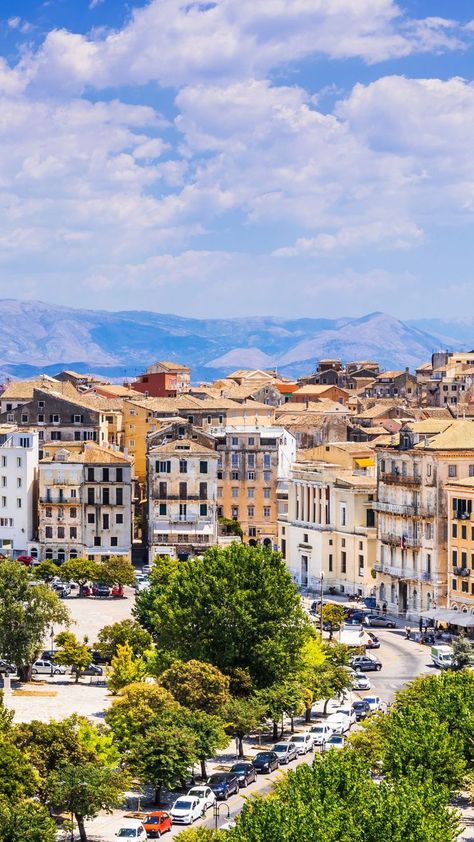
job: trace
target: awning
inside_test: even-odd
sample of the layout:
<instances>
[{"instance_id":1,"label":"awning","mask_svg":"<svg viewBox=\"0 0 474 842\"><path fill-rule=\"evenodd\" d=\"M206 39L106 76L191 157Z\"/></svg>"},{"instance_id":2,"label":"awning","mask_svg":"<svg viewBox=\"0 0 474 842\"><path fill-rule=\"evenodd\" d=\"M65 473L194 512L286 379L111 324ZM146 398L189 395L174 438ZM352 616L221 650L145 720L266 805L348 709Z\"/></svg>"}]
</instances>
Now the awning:
<instances>
[{"instance_id":1,"label":"awning","mask_svg":"<svg viewBox=\"0 0 474 842\"><path fill-rule=\"evenodd\" d=\"M373 458L356 458L355 461L358 467L361 468L374 467L375 463Z\"/></svg>"},{"instance_id":2,"label":"awning","mask_svg":"<svg viewBox=\"0 0 474 842\"><path fill-rule=\"evenodd\" d=\"M436 608L421 612L420 616L425 619L429 619L435 621L454 625L465 628L470 627L474 627L474 614L457 610L444 609L440 608Z\"/></svg>"}]
</instances>

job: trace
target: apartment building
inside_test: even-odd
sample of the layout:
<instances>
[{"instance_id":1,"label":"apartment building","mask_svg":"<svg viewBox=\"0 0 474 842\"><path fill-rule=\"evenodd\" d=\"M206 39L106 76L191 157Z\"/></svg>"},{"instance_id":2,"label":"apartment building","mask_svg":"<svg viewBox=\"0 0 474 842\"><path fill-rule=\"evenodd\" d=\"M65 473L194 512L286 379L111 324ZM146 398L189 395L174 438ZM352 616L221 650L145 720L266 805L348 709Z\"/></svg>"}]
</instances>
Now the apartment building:
<instances>
[{"instance_id":1,"label":"apartment building","mask_svg":"<svg viewBox=\"0 0 474 842\"><path fill-rule=\"evenodd\" d=\"M374 451L366 447L343 442L339 445L327 445L309 451L293 465L288 482L288 513L279 512L279 542L284 557L295 582L303 588L318 590L323 577L324 588L333 588L340 593L373 596L375 591L372 570L375 561L377 537L374 509L376 489L375 462Z\"/></svg>"},{"instance_id":2,"label":"apartment building","mask_svg":"<svg viewBox=\"0 0 474 842\"><path fill-rule=\"evenodd\" d=\"M190 368L175 362L165 361L161 361L154 364L146 369L145 373L141 375L131 384L130 388L147 396L154 397L176 397L176 395L189 391L190 385Z\"/></svg>"},{"instance_id":3,"label":"apartment building","mask_svg":"<svg viewBox=\"0 0 474 842\"><path fill-rule=\"evenodd\" d=\"M168 554L174 557L184 558L203 551L217 543L218 522L217 501L217 469L218 457L214 438L193 425L179 422L174 423L150 436L147 457L148 493L148 527L150 560L158 554Z\"/></svg>"},{"instance_id":4,"label":"apartment building","mask_svg":"<svg viewBox=\"0 0 474 842\"><path fill-rule=\"evenodd\" d=\"M286 428L296 439L298 449L312 448L322 443L341 441L346 441L349 421L349 410L341 404L328 399L323 399L316 402L311 402L304 406L289 402L277 409L275 420L277 424Z\"/></svg>"},{"instance_id":5,"label":"apartment building","mask_svg":"<svg viewBox=\"0 0 474 842\"><path fill-rule=\"evenodd\" d=\"M296 455L296 441L293 435L282 427L267 427L244 425L228 425L222 433L216 435L218 457L217 490L218 516L239 521L242 528L244 540L252 544L260 543L274 545L278 544L278 532L277 487L287 480Z\"/></svg>"},{"instance_id":6,"label":"apartment building","mask_svg":"<svg viewBox=\"0 0 474 842\"><path fill-rule=\"evenodd\" d=\"M46 375L41 375L40 377L27 380L13 380L7 383L5 388L0 397L0 416L8 412L10 413L18 407L20 407L32 401L34 389L50 390L57 391L63 391L67 394L75 394L76 390L70 383L64 384L53 378Z\"/></svg>"},{"instance_id":7,"label":"apartment building","mask_svg":"<svg viewBox=\"0 0 474 842\"><path fill-rule=\"evenodd\" d=\"M122 453L87 442L80 442L68 446L52 444L45 446L44 456L39 465L38 530L37 539L30 544L30 553L33 557L55 559L60 562L72 557L86 557L97 560L106 560L109 556L122 555L130 557L131 551L131 463Z\"/></svg>"},{"instance_id":8,"label":"apartment building","mask_svg":"<svg viewBox=\"0 0 474 842\"><path fill-rule=\"evenodd\" d=\"M447 554L448 574L448 608L467 612L474 613L474 463L471 468L469 477L449 482L446 487L448 520L448 549Z\"/></svg>"},{"instance_id":9,"label":"apartment building","mask_svg":"<svg viewBox=\"0 0 474 842\"><path fill-rule=\"evenodd\" d=\"M13 428L2 426L0 430L0 553L14 558L28 554L28 543L33 537L36 526L36 505L38 466L38 434L30 430L19 431Z\"/></svg>"},{"instance_id":10,"label":"apartment building","mask_svg":"<svg viewBox=\"0 0 474 842\"><path fill-rule=\"evenodd\" d=\"M446 607L448 600L449 578L454 578L448 568L448 504L447 485L457 479L462 480L474 475L474 424L469 421L429 420L408 424L401 429L397 443L377 448L378 480L378 499L375 507L378 512L377 560L375 566L378 602L387 602L390 610L405 615L409 618L416 618L420 611L435 607Z\"/></svg>"}]
</instances>

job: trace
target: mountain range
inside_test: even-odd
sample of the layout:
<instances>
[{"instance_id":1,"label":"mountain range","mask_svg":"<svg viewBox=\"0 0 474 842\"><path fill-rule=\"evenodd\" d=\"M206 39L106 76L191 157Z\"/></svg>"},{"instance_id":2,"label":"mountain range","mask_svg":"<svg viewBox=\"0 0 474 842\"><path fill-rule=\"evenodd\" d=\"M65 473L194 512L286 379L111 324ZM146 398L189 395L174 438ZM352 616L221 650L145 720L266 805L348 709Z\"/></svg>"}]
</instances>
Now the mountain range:
<instances>
[{"instance_id":1,"label":"mountain range","mask_svg":"<svg viewBox=\"0 0 474 842\"><path fill-rule=\"evenodd\" d=\"M280 373L290 376L313 372L318 358L337 357L346 360L376 360L385 368L413 367L429 359L433 351L448 347L455 350L474 345L474 320L453 320L429 319L402 321L384 313L376 312L357 318L343 317L336 319L312 318L288 319L269 317L214 319L199 319L145 311L125 311L117 312L69 308L36 301L0 300L0 373L2 377L27 377L39 372L53 374L65 367L83 372L90 371L115 379L132 378L158 359L174 360L191 365L193 381L214 379L238 368L277 368Z\"/></svg>"}]
</instances>

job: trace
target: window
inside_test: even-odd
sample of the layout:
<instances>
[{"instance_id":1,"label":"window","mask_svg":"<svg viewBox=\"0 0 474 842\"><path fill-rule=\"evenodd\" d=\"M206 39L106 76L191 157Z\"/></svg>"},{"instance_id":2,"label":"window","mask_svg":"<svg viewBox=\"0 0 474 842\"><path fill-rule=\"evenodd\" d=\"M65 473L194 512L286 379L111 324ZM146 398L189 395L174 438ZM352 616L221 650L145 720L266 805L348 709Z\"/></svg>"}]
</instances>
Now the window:
<instances>
[{"instance_id":1,"label":"window","mask_svg":"<svg viewBox=\"0 0 474 842\"><path fill-rule=\"evenodd\" d=\"M207 500L208 494L208 489L207 482L200 482L199 487L199 496L200 500Z\"/></svg>"},{"instance_id":2,"label":"window","mask_svg":"<svg viewBox=\"0 0 474 842\"><path fill-rule=\"evenodd\" d=\"M129 439L129 443L128 441L129 447L135 447L135 439Z\"/></svg>"},{"instance_id":3,"label":"window","mask_svg":"<svg viewBox=\"0 0 474 842\"><path fill-rule=\"evenodd\" d=\"M256 480L255 479L255 472L253 471L248 471L247 474L247 480L252 481Z\"/></svg>"},{"instance_id":4,"label":"window","mask_svg":"<svg viewBox=\"0 0 474 842\"><path fill-rule=\"evenodd\" d=\"M45 418L44 414L40 414L42 413L38 414L37 419L38 423L44 423Z\"/></svg>"},{"instance_id":5,"label":"window","mask_svg":"<svg viewBox=\"0 0 474 842\"><path fill-rule=\"evenodd\" d=\"M456 477L457 475L457 466L453 464L448 466L448 476L451 477Z\"/></svg>"},{"instance_id":6,"label":"window","mask_svg":"<svg viewBox=\"0 0 474 842\"><path fill-rule=\"evenodd\" d=\"M52 508L50 507L46 507L45 510L45 517L51 518L52 516Z\"/></svg>"},{"instance_id":7,"label":"window","mask_svg":"<svg viewBox=\"0 0 474 842\"><path fill-rule=\"evenodd\" d=\"M255 466L255 455L254 453L251 453L247 454L247 464L249 468L254 468Z\"/></svg>"},{"instance_id":8,"label":"window","mask_svg":"<svg viewBox=\"0 0 474 842\"><path fill-rule=\"evenodd\" d=\"M77 539L77 527L73 526L69 529L71 539Z\"/></svg>"},{"instance_id":9,"label":"window","mask_svg":"<svg viewBox=\"0 0 474 842\"><path fill-rule=\"evenodd\" d=\"M271 482L271 472L267 471L265 471L263 476L264 482Z\"/></svg>"},{"instance_id":10,"label":"window","mask_svg":"<svg viewBox=\"0 0 474 842\"><path fill-rule=\"evenodd\" d=\"M59 423L60 421L60 416L57 414L52 414L50 417L51 424L52 423Z\"/></svg>"},{"instance_id":11,"label":"window","mask_svg":"<svg viewBox=\"0 0 474 842\"><path fill-rule=\"evenodd\" d=\"M22 500L21 498L17 498L17 508L21 508L22 506Z\"/></svg>"},{"instance_id":12,"label":"window","mask_svg":"<svg viewBox=\"0 0 474 842\"><path fill-rule=\"evenodd\" d=\"M123 480L123 469L121 468L117 468L116 471L116 482L122 482Z\"/></svg>"},{"instance_id":13,"label":"window","mask_svg":"<svg viewBox=\"0 0 474 842\"><path fill-rule=\"evenodd\" d=\"M263 514L264 518L270 518L271 516L271 507L269 507L265 506L263 509Z\"/></svg>"},{"instance_id":14,"label":"window","mask_svg":"<svg viewBox=\"0 0 474 842\"><path fill-rule=\"evenodd\" d=\"M474 477L474 464L470 464L469 467L469 475L470 477Z\"/></svg>"},{"instance_id":15,"label":"window","mask_svg":"<svg viewBox=\"0 0 474 842\"><path fill-rule=\"evenodd\" d=\"M458 555L457 550L452 550L452 562L453 566L455 566L457 565L457 561Z\"/></svg>"},{"instance_id":16,"label":"window","mask_svg":"<svg viewBox=\"0 0 474 842\"><path fill-rule=\"evenodd\" d=\"M201 460L200 463L200 473L203 474L207 474L208 472L208 462L205 460Z\"/></svg>"},{"instance_id":17,"label":"window","mask_svg":"<svg viewBox=\"0 0 474 842\"><path fill-rule=\"evenodd\" d=\"M123 505L123 489L117 487L116 492L116 505Z\"/></svg>"},{"instance_id":18,"label":"window","mask_svg":"<svg viewBox=\"0 0 474 842\"><path fill-rule=\"evenodd\" d=\"M248 445L250 446L254 446L255 444L255 438L253 437L249 437L248 441Z\"/></svg>"},{"instance_id":19,"label":"window","mask_svg":"<svg viewBox=\"0 0 474 842\"><path fill-rule=\"evenodd\" d=\"M239 480L239 471L232 471L231 474L231 480Z\"/></svg>"},{"instance_id":20,"label":"window","mask_svg":"<svg viewBox=\"0 0 474 842\"><path fill-rule=\"evenodd\" d=\"M109 528L109 524L110 518L108 513L104 514L103 513L102 522L102 527L104 530L108 530Z\"/></svg>"},{"instance_id":21,"label":"window","mask_svg":"<svg viewBox=\"0 0 474 842\"><path fill-rule=\"evenodd\" d=\"M231 456L231 464L232 468L238 468L239 466L239 454L237 453L232 453Z\"/></svg>"},{"instance_id":22,"label":"window","mask_svg":"<svg viewBox=\"0 0 474 842\"><path fill-rule=\"evenodd\" d=\"M99 547L101 546L101 537L99 536L94 536L94 546Z\"/></svg>"},{"instance_id":23,"label":"window","mask_svg":"<svg viewBox=\"0 0 474 842\"><path fill-rule=\"evenodd\" d=\"M232 487L231 490L231 496L234 498L238 498L239 494L239 490L238 487Z\"/></svg>"},{"instance_id":24,"label":"window","mask_svg":"<svg viewBox=\"0 0 474 842\"><path fill-rule=\"evenodd\" d=\"M255 510L254 506L248 506L247 509L247 514L249 518L253 518L255 514Z\"/></svg>"},{"instance_id":25,"label":"window","mask_svg":"<svg viewBox=\"0 0 474 842\"><path fill-rule=\"evenodd\" d=\"M60 431L55 430L51 431L51 441L60 441L62 436L61 431Z\"/></svg>"},{"instance_id":26,"label":"window","mask_svg":"<svg viewBox=\"0 0 474 842\"><path fill-rule=\"evenodd\" d=\"M88 524L94 524L95 522L95 513L91 512L87 514L87 520Z\"/></svg>"},{"instance_id":27,"label":"window","mask_svg":"<svg viewBox=\"0 0 474 842\"><path fill-rule=\"evenodd\" d=\"M111 546L115 546L114 547L118 546L118 539L116 536L112 536L110 542Z\"/></svg>"},{"instance_id":28,"label":"window","mask_svg":"<svg viewBox=\"0 0 474 842\"><path fill-rule=\"evenodd\" d=\"M21 457L17 457L16 463L18 468L22 466L22 459Z\"/></svg>"},{"instance_id":29,"label":"window","mask_svg":"<svg viewBox=\"0 0 474 842\"><path fill-rule=\"evenodd\" d=\"M255 496L255 488L253 487L248 487L247 492L248 499L249 498L254 498Z\"/></svg>"},{"instance_id":30,"label":"window","mask_svg":"<svg viewBox=\"0 0 474 842\"><path fill-rule=\"evenodd\" d=\"M120 514L116 514L115 519L116 524L123 524L124 521L123 514L119 513Z\"/></svg>"},{"instance_id":31,"label":"window","mask_svg":"<svg viewBox=\"0 0 474 842\"><path fill-rule=\"evenodd\" d=\"M359 555L358 557L359 569L359 575L364 575L364 557L363 555Z\"/></svg>"},{"instance_id":32,"label":"window","mask_svg":"<svg viewBox=\"0 0 474 842\"><path fill-rule=\"evenodd\" d=\"M94 482L95 479L94 468L89 467L87 470L87 481L90 482Z\"/></svg>"},{"instance_id":33,"label":"window","mask_svg":"<svg viewBox=\"0 0 474 842\"><path fill-rule=\"evenodd\" d=\"M105 506L110 504L110 489L108 488L103 488L102 493L102 502Z\"/></svg>"},{"instance_id":34,"label":"window","mask_svg":"<svg viewBox=\"0 0 474 842\"><path fill-rule=\"evenodd\" d=\"M7 465L7 457L4 455L2 455L1 459L1 463L2 467L6 467Z\"/></svg>"},{"instance_id":35,"label":"window","mask_svg":"<svg viewBox=\"0 0 474 842\"><path fill-rule=\"evenodd\" d=\"M256 536L256 527L254 526L249 526L248 531L249 537L251 538L255 538Z\"/></svg>"},{"instance_id":36,"label":"window","mask_svg":"<svg viewBox=\"0 0 474 842\"><path fill-rule=\"evenodd\" d=\"M457 579L452 579L452 590L457 590Z\"/></svg>"},{"instance_id":37,"label":"window","mask_svg":"<svg viewBox=\"0 0 474 842\"><path fill-rule=\"evenodd\" d=\"M466 525L462 525L461 528L461 538L463 539L467 539L467 527Z\"/></svg>"},{"instance_id":38,"label":"window","mask_svg":"<svg viewBox=\"0 0 474 842\"><path fill-rule=\"evenodd\" d=\"M234 519L238 519L239 515L239 510L238 506L232 506L231 511L231 517Z\"/></svg>"},{"instance_id":39,"label":"window","mask_svg":"<svg viewBox=\"0 0 474 842\"><path fill-rule=\"evenodd\" d=\"M271 488L267 488L267 487L263 489L263 497L266 499L270 499L271 497Z\"/></svg>"},{"instance_id":40,"label":"window","mask_svg":"<svg viewBox=\"0 0 474 842\"><path fill-rule=\"evenodd\" d=\"M6 406L6 411L11 411L12 409L12 403L7 403Z\"/></svg>"},{"instance_id":41,"label":"window","mask_svg":"<svg viewBox=\"0 0 474 842\"><path fill-rule=\"evenodd\" d=\"M199 509L200 516L206 517L208 514L208 505L205 503L201 503Z\"/></svg>"},{"instance_id":42,"label":"window","mask_svg":"<svg viewBox=\"0 0 474 842\"><path fill-rule=\"evenodd\" d=\"M74 414L73 417L73 423L81 423L83 419L83 416L81 415Z\"/></svg>"},{"instance_id":43,"label":"window","mask_svg":"<svg viewBox=\"0 0 474 842\"><path fill-rule=\"evenodd\" d=\"M468 567L467 566L467 553L466 551L462 551L461 554L461 566L464 568Z\"/></svg>"},{"instance_id":44,"label":"window","mask_svg":"<svg viewBox=\"0 0 474 842\"><path fill-rule=\"evenodd\" d=\"M6 487L7 485L7 478L6 476L2 476L2 487Z\"/></svg>"},{"instance_id":45,"label":"window","mask_svg":"<svg viewBox=\"0 0 474 842\"><path fill-rule=\"evenodd\" d=\"M22 486L22 480L21 478L17 478L17 488L21 488Z\"/></svg>"},{"instance_id":46,"label":"window","mask_svg":"<svg viewBox=\"0 0 474 842\"><path fill-rule=\"evenodd\" d=\"M179 462L179 472L183 474L187 473L187 460L185 460L181 459Z\"/></svg>"},{"instance_id":47,"label":"window","mask_svg":"<svg viewBox=\"0 0 474 842\"><path fill-rule=\"evenodd\" d=\"M231 440L231 445L234 446L238 446L239 442L239 439L236 437L232 437Z\"/></svg>"},{"instance_id":48,"label":"window","mask_svg":"<svg viewBox=\"0 0 474 842\"><path fill-rule=\"evenodd\" d=\"M265 453L263 457L263 463L264 469L268 469L271 468L271 454L269 453Z\"/></svg>"},{"instance_id":49,"label":"window","mask_svg":"<svg viewBox=\"0 0 474 842\"><path fill-rule=\"evenodd\" d=\"M64 539L65 537L65 527L63 526L58 526L57 530L58 538L59 539Z\"/></svg>"},{"instance_id":50,"label":"window","mask_svg":"<svg viewBox=\"0 0 474 842\"><path fill-rule=\"evenodd\" d=\"M343 502L340 505L340 525L342 526L346 526L346 506Z\"/></svg>"},{"instance_id":51,"label":"window","mask_svg":"<svg viewBox=\"0 0 474 842\"><path fill-rule=\"evenodd\" d=\"M103 468L102 474L102 478L103 482L109 482L109 469L107 468Z\"/></svg>"},{"instance_id":52,"label":"window","mask_svg":"<svg viewBox=\"0 0 474 842\"><path fill-rule=\"evenodd\" d=\"M330 554L328 556L328 568L329 572L332 572L333 568L333 556L334 555Z\"/></svg>"},{"instance_id":53,"label":"window","mask_svg":"<svg viewBox=\"0 0 474 842\"><path fill-rule=\"evenodd\" d=\"M195 423L194 422L194 416L190 415L188 417L188 422L191 424Z\"/></svg>"},{"instance_id":54,"label":"window","mask_svg":"<svg viewBox=\"0 0 474 842\"><path fill-rule=\"evenodd\" d=\"M345 548L346 546L346 540L344 537L341 542L342 547Z\"/></svg>"},{"instance_id":55,"label":"window","mask_svg":"<svg viewBox=\"0 0 474 842\"><path fill-rule=\"evenodd\" d=\"M217 489L217 496L218 498L222 498L223 496L223 489L220 485Z\"/></svg>"},{"instance_id":56,"label":"window","mask_svg":"<svg viewBox=\"0 0 474 842\"><path fill-rule=\"evenodd\" d=\"M168 461L163 461L157 460L155 464L155 469L157 473L170 473L171 471L171 463L168 459Z\"/></svg>"},{"instance_id":57,"label":"window","mask_svg":"<svg viewBox=\"0 0 474 842\"><path fill-rule=\"evenodd\" d=\"M75 519L77 516L77 510L75 507L71 507L70 512L70 517L71 519Z\"/></svg>"},{"instance_id":58,"label":"window","mask_svg":"<svg viewBox=\"0 0 474 842\"><path fill-rule=\"evenodd\" d=\"M160 503L159 506L159 515L162 516L166 516L167 512L167 504L165 503Z\"/></svg>"},{"instance_id":59,"label":"window","mask_svg":"<svg viewBox=\"0 0 474 842\"><path fill-rule=\"evenodd\" d=\"M468 582L464 580L463 580L461 584L462 591L467 593L468 591Z\"/></svg>"},{"instance_id":60,"label":"window","mask_svg":"<svg viewBox=\"0 0 474 842\"><path fill-rule=\"evenodd\" d=\"M46 539L52 539L53 535L53 531L51 526L47 526L45 529L45 535Z\"/></svg>"},{"instance_id":61,"label":"window","mask_svg":"<svg viewBox=\"0 0 474 842\"><path fill-rule=\"evenodd\" d=\"M341 573L345 574L346 573L347 559L346 552L342 550L341 555Z\"/></svg>"},{"instance_id":62,"label":"window","mask_svg":"<svg viewBox=\"0 0 474 842\"><path fill-rule=\"evenodd\" d=\"M22 414L21 417L21 422L24 423L28 423L28 415L26 414Z\"/></svg>"},{"instance_id":63,"label":"window","mask_svg":"<svg viewBox=\"0 0 474 842\"><path fill-rule=\"evenodd\" d=\"M458 532L456 523L453 523L452 526L452 537L455 538L457 537L457 532Z\"/></svg>"}]
</instances>

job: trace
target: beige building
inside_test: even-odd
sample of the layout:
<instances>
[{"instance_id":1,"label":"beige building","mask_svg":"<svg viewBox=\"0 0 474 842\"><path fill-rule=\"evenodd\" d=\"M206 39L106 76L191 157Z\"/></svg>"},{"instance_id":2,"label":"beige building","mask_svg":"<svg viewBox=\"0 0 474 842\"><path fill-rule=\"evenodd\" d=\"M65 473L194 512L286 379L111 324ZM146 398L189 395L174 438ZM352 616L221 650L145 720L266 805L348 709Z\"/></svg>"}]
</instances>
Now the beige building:
<instances>
[{"instance_id":1,"label":"beige building","mask_svg":"<svg viewBox=\"0 0 474 842\"><path fill-rule=\"evenodd\" d=\"M376 545L375 515L373 510L376 487L374 451L364 446L343 443L316 448L299 455L300 459L293 466L288 484L288 514L279 513L279 543L294 581L301 587L315 591L319 589L322 575L325 590L333 587L338 593L357 594L365 597L374 595L374 582L371 571L375 561Z\"/></svg>"},{"instance_id":2,"label":"beige building","mask_svg":"<svg viewBox=\"0 0 474 842\"><path fill-rule=\"evenodd\" d=\"M448 520L448 549L447 553L448 573L448 608L467 612L474 613L474 463L471 467L469 478L451 481L446 487Z\"/></svg>"},{"instance_id":3,"label":"beige building","mask_svg":"<svg viewBox=\"0 0 474 842\"><path fill-rule=\"evenodd\" d=\"M466 478L474 474L474 424L469 421L426 420L407 424L399 433L397 444L379 446L377 455L378 469L378 531L377 558L375 566L378 602L387 602L389 610L415 619L421 611L435 607L446 607L448 600L448 504L447 485L453 480Z\"/></svg>"}]
</instances>

